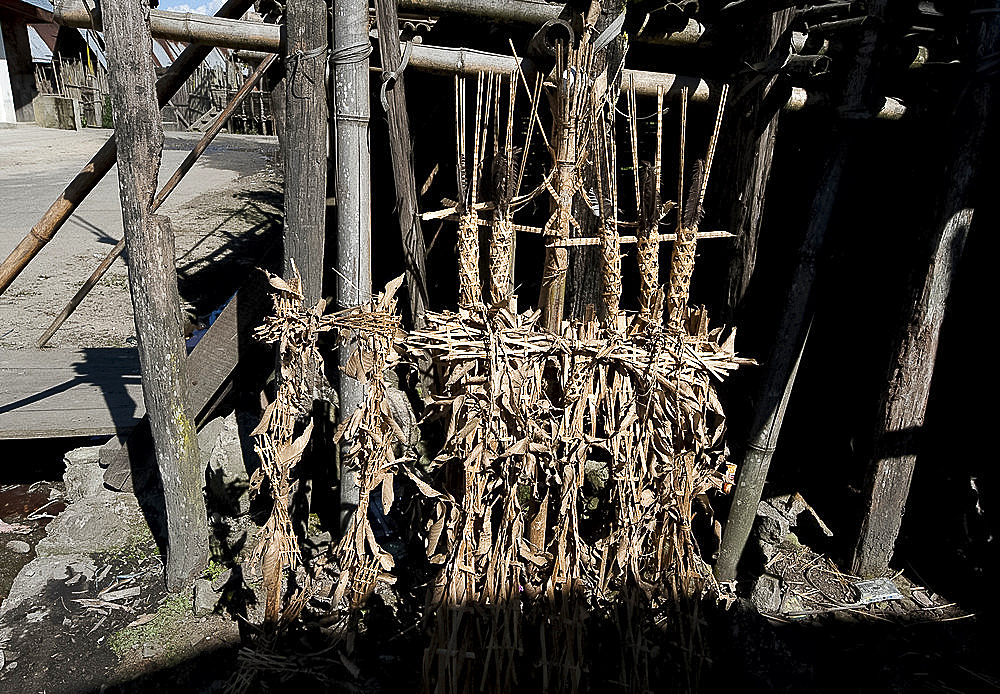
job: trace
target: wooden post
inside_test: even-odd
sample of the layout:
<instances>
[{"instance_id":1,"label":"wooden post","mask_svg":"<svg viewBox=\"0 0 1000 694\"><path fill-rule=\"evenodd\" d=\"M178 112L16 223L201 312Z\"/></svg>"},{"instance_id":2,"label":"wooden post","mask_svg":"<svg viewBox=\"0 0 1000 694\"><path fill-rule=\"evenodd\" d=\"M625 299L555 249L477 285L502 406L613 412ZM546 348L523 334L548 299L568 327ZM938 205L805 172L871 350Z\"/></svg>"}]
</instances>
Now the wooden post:
<instances>
[{"instance_id":1,"label":"wooden post","mask_svg":"<svg viewBox=\"0 0 1000 694\"><path fill-rule=\"evenodd\" d=\"M996 93L995 81L970 74L967 88L955 110L953 125L944 132L953 134L950 150L954 155L941 181L947 192L938 218L930 236L927 263L922 271L905 326L898 338L883 394L865 490L867 505L852 562L852 572L864 578L881 576L887 570L899 532L918 451L917 438L924 423L942 324L951 286L973 218L973 185L981 162ZM969 51L970 65L1000 51L1000 2L995 1L989 14L980 14L982 23L976 40Z\"/></svg>"},{"instance_id":2,"label":"wooden post","mask_svg":"<svg viewBox=\"0 0 1000 694\"><path fill-rule=\"evenodd\" d=\"M39 221L0 265L0 295L4 292L33 258L54 236L79 205L114 165L116 160L116 141L113 136L101 148L52 204ZM212 49L208 46L192 45L186 48L155 86L159 105L164 107ZM215 16L220 17L240 16L253 4L253 0L228 0Z\"/></svg>"},{"instance_id":3,"label":"wooden post","mask_svg":"<svg viewBox=\"0 0 1000 694\"><path fill-rule=\"evenodd\" d=\"M841 178L853 138L852 128L841 126L833 138L830 152L824 164L811 208L807 229L798 253L798 263L788 292L776 339L767 362L768 366L755 406L754 418L746 452L739 468L730 511L724 530L715 572L720 581L735 580L740 557L750 534L795 380L798 365L806 345L811 320L813 287L816 273L817 261L832 214ZM873 22L872 27L863 31L846 84L842 109L846 113L861 113L867 92L876 44L878 22ZM873 16L883 17L887 0L876 0L869 9Z\"/></svg>"},{"instance_id":4,"label":"wooden post","mask_svg":"<svg viewBox=\"0 0 1000 694\"><path fill-rule=\"evenodd\" d=\"M327 9L324 0L291 0L286 6L287 51L285 56L286 76L285 122L286 136L283 140L285 206L284 229L284 277L290 277L293 261L301 275L305 306L314 306L322 297L323 256L325 245L325 232L327 153L327 108L325 82L325 69L327 53Z\"/></svg>"},{"instance_id":5,"label":"wooden post","mask_svg":"<svg viewBox=\"0 0 1000 694\"><path fill-rule=\"evenodd\" d=\"M396 0L375 0L384 95L383 104L387 111L391 154L396 192L396 204L403 244L404 261L412 320L415 327L423 327L428 303L425 266L426 248L420 222L411 140L403 79L401 74L397 75L401 60L398 38L398 21Z\"/></svg>"},{"instance_id":6,"label":"wooden post","mask_svg":"<svg viewBox=\"0 0 1000 694\"><path fill-rule=\"evenodd\" d=\"M581 320L586 316L588 305L598 307L598 313L602 320L606 318L602 296L601 273L593 271L601 262L601 251L597 246L575 249L566 260L566 311L571 319ZM619 35L593 56L591 75L596 83L607 84L609 79L613 80L619 66L624 59L625 40ZM598 6L601 14L596 18L593 34L598 37L621 13L625 3L621 0L603 0ZM587 210L585 204L578 200L574 206L575 218L580 222L579 236L595 236L599 234L597 218ZM594 164L597 160L591 151L588 164L582 171L583 184L590 190L596 190L599 171ZM629 84L623 80L619 84L608 84L613 93L610 99L612 104L617 103L619 88ZM595 135L600 138L611 138L613 122L609 120L604 123L605 131ZM654 86L651 92L655 97L663 92Z\"/></svg>"},{"instance_id":7,"label":"wooden post","mask_svg":"<svg viewBox=\"0 0 1000 694\"><path fill-rule=\"evenodd\" d=\"M106 4L105 31L108 47L109 84L116 116L117 157L131 294L135 319L144 397L151 425L157 462L164 490L168 537L166 580L168 591L178 592L203 570L208 560L206 510L201 488L204 483L193 416L188 407L185 351L175 270L175 252L172 232L163 219L154 217L150 212L160 161L163 135L157 99L146 3L133 0Z\"/></svg>"},{"instance_id":8,"label":"wooden post","mask_svg":"<svg viewBox=\"0 0 1000 694\"><path fill-rule=\"evenodd\" d=\"M724 161L735 185L726 187L718 204L721 209L729 208L724 227L735 235L733 250L729 258L719 321L732 324L754 272L766 191L770 175L779 116L783 103L777 103L772 93L777 77L745 73L731 84L731 93L739 99L731 104L730 112L737 121L727 128L720 146L720 161ZM739 68L765 62L773 55L785 55L788 49L786 31L793 17L793 9L763 15L748 29L740 24L740 34L749 45L738 58Z\"/></svg>"},{"instance_id":9,"label":"wooden post","mask_svg":"<svg viewBox=\"0 0 1000 694\"><path fill-rule=\"evenodd\" d=\"M368 141L369 103L369 69L368 9L367 0L334 0L334 97L336 108L336 122L337 270L335 295L338 308L356 306L369 301L372 285L371 262L371 226L370 153ZM357 507L360 493L356 472L351 466L346 454L353 444L345 440L341 448L341 529L346 528L351 515ZM338 393L340 401L339 419L346 422L365 401L365 387L358 381L341 373ZM353 349L340 349L340 364L345 367Z\"/></svg>"}]
</instances>

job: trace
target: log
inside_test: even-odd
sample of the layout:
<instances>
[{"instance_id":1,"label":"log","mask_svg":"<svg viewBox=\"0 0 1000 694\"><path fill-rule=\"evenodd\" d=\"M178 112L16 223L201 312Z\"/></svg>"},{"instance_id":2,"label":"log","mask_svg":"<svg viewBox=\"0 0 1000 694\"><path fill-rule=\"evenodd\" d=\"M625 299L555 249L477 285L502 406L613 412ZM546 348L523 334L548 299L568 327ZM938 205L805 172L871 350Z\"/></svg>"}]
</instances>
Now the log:
<instances>
[{"instance_id":1,"label":"log","mask_svg":"<svg viewBox=\"0 0 1000 694\"><path fill-rule=\"evenodd\" d=\"M372 290L370 155L368 144L369 101L368 20L367 0L338 0L334 5L334 100L336 107L337 266L339 270L335 283L335 299L338 309L361 305L369 300ZM349 452L354 442L344 439L341 449L341 530L345 530L359 502L360 494L356 470L350 467ZM365 387L358 381L341 372L338 388L340 403L338 419L346 422L365 401ZM354 348L350 345L339 350L340 367L346 367Z\"/></svg>"},{"instance_id":2,"label":"log","mask_svg":"<svg viewBox=\"0 0 1000 694\"><path fill-rule=\"evenodd\" d=\"M201 156L231 116L240 106L269 67L277 58L273 54L267 56L237 92L227 106L216 118L211 126L161 189L152 203L151 212L155 213ZM125 242L123 237L105 257L87 280L46 330L36 343L39 348L44 347L53 335L103 277L114 262L124 250Z\"/></svg>"},{"instance_id":3,"label":"log","mask_svg":"<svg viewBox=\"0 0 1000 694\"><path fill-rule=\"evenodd\" d=\"M152 9L149 13L150 26L154 37L187 43L203 44L207 46L235 49L251 49L278 53L282 43L282 28L278 25L207 16L200 14L172 12ZM102 13L100 8L87 7L83 0L54 0L54 18L57 23L70 27L102 30Z\"/></svg>"},{"instance_id":4,"label":"log","mask_svg":"<svg viewBox=\"0 0 1000 694\"><path fill-rule=\"evenodd\" d=\"M152 40L147 21L148 8L136 0L120 3L109 3L105 31L108 50L109 85L116 118L117 157L130 284L144 394L164 496L167 529L166 584L169 592L179 592L202 571L208 562L207 513L202 492L203 480L197 437L187 395L186 356L181 325L180 303L174 266L175 252L172 231L167 223L151 214L163 139L150 45Z\"/></svg>"},{"instance_id":5,"label":"log","mask_svg":"<svg viewBox=\"0 0 1000 694\"><path fill-rule=\"evenodd\" d=\"M325 233L327 157L327 109L325 75L327 40L327 10L324 0L294 0L286 5L286 28L288 39L286 54L285 124L287 135L282 141L282 156L284 164L284 277L291 277L293 262L301 276L305 305L312 307L322 298L323 262Z\"/></svg>"},{"instance_id":6,"label":"log","mask_svg":"<svg viewBox=\"0 0 1000 694\"><path fill-rule=\"evenodd\" d=\"M988 126L992 119L996 88L994 81L971 75L954 113L953 126L945 130L952 140L948 151L954 154L941 180L946 192L940 215L931 230L926 259L904 327L898 337L882 397L875 435L875 443L865 485L866 506L858 539L852 558L852 572L864 578L878 577L887 572L900 528L919 448L916 434L924 424L942 325L952 284L973 218L973 189L977 172L983 163ZM979 32L966 51L972 65L976 57L1000 53L1000 2L994 1L991 10L982 14Z\"/></svg>"},{"instance_id":7,"label":"log","mask_svg":"<svg viewBox=\"0 0 1000 694\"><path fill-rule=\"evenodd\" d=\"M425 261L426 247L421 227L418 204L418 193L415 178L411 137L404 82L401 74L396 74L401 62L398 34L398 21L396 0L375 0L385 98L383 104L387 112L391 155L396 193L396 205L401 233L411 317L415 327L422 328L428 304Z\"/></svg>"},{"instance_id":8,"label":"log","mask_svg":"<svg viewBox=\"0 0 1000 694\"><path fill-rule=\"evenodd\" d=\"M728 582L736 579L738 564L753 525L772 457L775 452L786 409L794 384L800 359L806 347L812 316L812 297L817 265L834 207L841 178L853 139L853 123L840 124L831 141L831 149L822 167L822 172L811 207L806 232L798 253L798 262L788 292L776 339L767 362L768 367L757 398L751 432L744 457L739 467L730 512L725 525L715 573L719 580ZM853 52L855 59L846 82L842 109L851 112L859 109L870 83L879 23L873 22L862 31L858 48ZM877 0L870 9L873 15L884 16L886 0Z\"/></svg>"},{"instance_id":9,"label":"log","mask_svg":"<svg viewBox=\"0 0 1000 694\"><path fill-rule=\"evenodd\" d=\"M0 294L1 296L32 259L54 236L79 205L114 165L116 160L116 141L113 135L73 180L30 231L0 265ZM188 46L156 84L157 101L162 109L212 49L206 46ZM228 0L215 16L220 17L240 16L253 4L253 0Z\"/></svg>"}]
</instances>

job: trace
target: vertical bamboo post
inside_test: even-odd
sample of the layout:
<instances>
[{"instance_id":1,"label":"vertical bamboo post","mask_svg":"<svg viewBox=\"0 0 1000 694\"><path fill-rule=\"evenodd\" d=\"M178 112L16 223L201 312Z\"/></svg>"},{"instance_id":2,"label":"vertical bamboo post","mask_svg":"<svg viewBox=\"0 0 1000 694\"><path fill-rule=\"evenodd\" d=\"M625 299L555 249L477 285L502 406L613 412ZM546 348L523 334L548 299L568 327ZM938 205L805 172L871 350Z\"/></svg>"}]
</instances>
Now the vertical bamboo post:
<instances>
[{"instance_id":1,"label":"vertical bamboo post","mask_svg":"<svg viewBox=\"0 0 1000 694\"><path fill-rule=\"evenodd\" d=\"M151 214L163 139L150 46L152 41L148 21L148 5L136 1L107 4L104 13L111 89L116 118L117 159L130 284L144 393L165 500L168 539L166 578L168 591L178 592L202 571L208 560L206 510L202 493L203 477L194 422L187 395L186 355L180 319L180 307L174 264L174 241L168 225Z\"/></svg>"},{"instance_id":2,"label":"vertical bamboo post","mask_svg":"<svg viewBox=\"0 0 1000 694\"><path fill-rule=\"evenodd\" d=\"M335 285L335 298L338 308L362 305L370 299L372 286L371 253L371 167L368 132L370 114L369 97L368 55L371 49L368 37L368 4L366 0L334 0L333 9L335 133L337 213L337 275ZM345 528L360 499L357 474L347 458L354 442L345 440L341 449L341 529ZM366 388L358 381L342 373L339 384L340 420L346 421L364 404ZM346 366L354 347L340 349L340 364Z\"/></svg>"},{"instance_id":3,"label":"vertical bamboo post","mask_svg":"<svg viewBox=\"0 0 1000 694\"><path fill-rule=\"evenodd\" d=\"M582 65L581 54L587 50L582 44L579 50L569 46L560 51L557 61L557 71L560 76L554 108L553 139L556 147L554 186L556 192L554 215L546 225L546 238L547 244L539 303L543 313L543 326L552 333L561 333L568 267L568 249L559 243L569 238L572 215L572 203L578 182L576 167L577 161L577 136L578 114L576 107L581 79L571 80L567 71L570 66L576 71L572 74L581 74Z\"/></svg>"}]
</instances>

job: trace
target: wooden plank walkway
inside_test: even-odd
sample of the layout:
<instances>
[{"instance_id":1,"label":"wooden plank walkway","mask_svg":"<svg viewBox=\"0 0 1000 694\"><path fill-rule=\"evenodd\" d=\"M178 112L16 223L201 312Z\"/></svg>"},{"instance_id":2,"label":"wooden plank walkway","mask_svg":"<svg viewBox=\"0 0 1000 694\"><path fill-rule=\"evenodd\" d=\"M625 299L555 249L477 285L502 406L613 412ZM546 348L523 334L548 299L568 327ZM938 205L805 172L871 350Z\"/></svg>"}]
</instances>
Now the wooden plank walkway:
<instances>
[{"instance_id":1,"label":"wooden plank walkway","mask_svg":"<svg viewBox=\"0 0 1000 694\"><path fill-rule=\"evenodd\" d=\"M37 438L102 435L121 433L133 427L145 413L137 352L134 348L90 348L73 350L0 350L0 439Z\"/></svg>"}]
</instances>

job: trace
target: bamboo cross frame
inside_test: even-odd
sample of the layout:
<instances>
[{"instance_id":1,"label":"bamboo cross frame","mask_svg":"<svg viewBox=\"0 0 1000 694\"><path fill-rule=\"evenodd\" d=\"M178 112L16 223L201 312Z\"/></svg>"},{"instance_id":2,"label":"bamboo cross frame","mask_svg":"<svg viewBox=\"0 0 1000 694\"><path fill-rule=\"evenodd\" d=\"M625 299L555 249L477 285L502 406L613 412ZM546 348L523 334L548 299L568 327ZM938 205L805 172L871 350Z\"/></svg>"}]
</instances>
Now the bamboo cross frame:
<instances>
[{"instance_id":1,"label":"bamboo cross frame","mask_svg":"<svg viewBox=\"0 0 1000 694\"><path fill-rule=\"evenodd\" d=\"M637 243L640 275L640 317L645 325L661 327L666 307L669 327L680 330L688 299L698 239L732 237L727 231L699 231L700 216L726 104L728 85L723 86L704 164L684 201L688 90L682 89L677 202L661 203L664 90L657 90L657 133L652 165L640 168L637 124L636 91L632 85L626 92L636 208L636 222L617 219L617 158L615 142L604 134L609 126L599 99L571 79L564 78L556 99L557 129L549 149L556 161L550 176L530 194L517 197L537 116L541 80L530 92L524 74L510 75L505 125L501 109L502 74L479 73L478 81L471 181L464 183L466 135L464 78L456 78L456 132L461 200L450 208L422 214L424 219L450 219L459 221L460 308L485 308L479 274L479 225L490 226L490 278L487 292L492 305L511 304L515 232L541 233L546 236L546 257L539 303L547 330L560 332L568 248L593 244L601 247L602 325L615 331L618 327L621 295L621 246ZM493 167L506 178L514 178L513 120L517 78L532 98L528 132L518 168L513 196L502 195L493 201L480 200L479 185L491 136L494 162L500 158L503 168ZM583 189L579 169L589 156L588 147L592 148L596 177L596 197L592 205L601 219L598 237L571 238L573 197ZM545 190L552 196L554 211L543 228L512 223L512 211ZM589 59L588 47L570 47L557 55L558 75L582 75ZM659 285L659 243L673 241L667 292ZM675 204L678 209L677 233L658 233L658 225ZM636 236L621 235L621 227L636 227ZM489 218L480 217L480 211L493 211Z\"/></svg>"}]
</instances>

